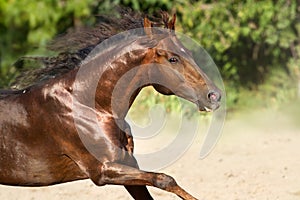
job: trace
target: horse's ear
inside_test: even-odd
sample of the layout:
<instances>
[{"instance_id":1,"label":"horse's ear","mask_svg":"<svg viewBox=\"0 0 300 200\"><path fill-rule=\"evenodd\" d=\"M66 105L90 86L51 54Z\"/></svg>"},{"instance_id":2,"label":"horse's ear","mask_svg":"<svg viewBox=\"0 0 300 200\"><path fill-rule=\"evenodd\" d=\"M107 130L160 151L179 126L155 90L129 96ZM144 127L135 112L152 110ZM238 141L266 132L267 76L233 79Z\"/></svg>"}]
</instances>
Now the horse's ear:
<instances>
[{"instance_id":1,"label":"horse's ear","mask_svg":"<svg viewBox=\"0 0 300 200\"><path fill-rule=\"evenodd\" d=\"M152 25L151 21L147 18L145 16L144 21L144 30L146 34L146 35L151 36L152 36L152 28L151 30Z\"/></svg>"},{"instance_id":2,"label":"horse's ear","mask_svg":"<svg viewBox=\"0 0 300 200\"><path fill-rule=\"evenodd\" d=\"M176 14L174 13L172 18L168 23L168 29L173 30L175 30Z\"/></svg>"}]
</instances>

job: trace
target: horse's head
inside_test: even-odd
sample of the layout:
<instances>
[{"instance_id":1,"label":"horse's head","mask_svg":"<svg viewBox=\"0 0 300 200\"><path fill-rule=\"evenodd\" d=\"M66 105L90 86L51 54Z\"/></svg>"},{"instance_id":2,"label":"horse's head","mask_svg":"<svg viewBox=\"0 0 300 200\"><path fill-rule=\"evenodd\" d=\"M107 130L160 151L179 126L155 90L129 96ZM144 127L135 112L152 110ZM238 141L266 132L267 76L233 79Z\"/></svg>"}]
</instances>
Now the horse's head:
<instances>
[{"instance_id":1,"label":"horse's head","mask_svg":"<svg viewBox=\"0 0 300 200\"><path fill-rule=\"evenodd\" d=\"M171 20L165 16L164 22L165 26L165 30L156 30L147 18L144 19L144 30L146 34L152 41L152 45L149 49L144 61L145 64L151 63L149 70L149 77L150 81L156 90L161 93L167 95L175 94L175 95L183 98L196 104L200 111L209 111L217 109L220 106L221 92L195 62L191 52L183 46L183 45L174 33L176 16L174 15Z\"/></svg>"}]
</instances>

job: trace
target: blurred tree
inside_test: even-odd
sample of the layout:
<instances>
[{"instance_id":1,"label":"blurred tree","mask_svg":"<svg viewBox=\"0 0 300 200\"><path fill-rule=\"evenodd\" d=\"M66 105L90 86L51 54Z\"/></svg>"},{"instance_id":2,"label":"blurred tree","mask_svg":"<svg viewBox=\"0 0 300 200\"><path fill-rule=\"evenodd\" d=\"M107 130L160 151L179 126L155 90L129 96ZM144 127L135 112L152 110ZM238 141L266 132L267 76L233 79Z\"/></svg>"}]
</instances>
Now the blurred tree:
<instances>
[{"instance_id":1,"label":"blurred tree","mask_svg":"<svg viewBox=\"0 0 300 200\"><path fill-rule=\"evenodd\" d=\"M81 24L82 18L90 16L91 12L90 7L94 5L93 0L87 0L83 1L79 0L70 0L66 1L62 0L48 0L42 1L20 0L1 0L0 3L0 86L8 86L10 80L16 75L17 69L11 66L11 65L19 56L32 53L39 54L43 52L46 43L58 33L64 32L69 26L78 26Z\"/></svg>"}]
</instances>

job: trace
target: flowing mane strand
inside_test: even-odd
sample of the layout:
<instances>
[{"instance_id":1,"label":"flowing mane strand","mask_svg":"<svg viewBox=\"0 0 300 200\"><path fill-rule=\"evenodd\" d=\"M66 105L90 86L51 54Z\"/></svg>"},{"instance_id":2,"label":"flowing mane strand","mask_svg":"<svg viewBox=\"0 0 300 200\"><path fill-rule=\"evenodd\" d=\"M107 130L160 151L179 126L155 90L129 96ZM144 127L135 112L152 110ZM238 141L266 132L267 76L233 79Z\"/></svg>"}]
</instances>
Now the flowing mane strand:
<instances>
[{"instance_id":1,"label":"flowing mane strand","mask_svg":"<svg viewBox=\"0 0 300 200\"><path fill-rule=\"evenodd\" d=\"M55 77L60 76L80 66L81 63L96 46L108 38L121 32L133 29L142 28L143 26L143 19L145 15L128 9L119 9L118 11L120 18L107 15L101 15L97 16L97 24L93 27L82 27L75 30L73 28L66 34L57 38L50 43L47 48L52 51L59 52L58 56L48 57L21 57L14 65L18 68L24 68L24 65L37 66L36 69L25 71L20 74L11 85L11 89L20 90L29 87L33 85ZM169 16L166 12L160 12L160 16L150 16L151 21L153 21L153 26L168 28Z\"/></svg>"}]
</instances>

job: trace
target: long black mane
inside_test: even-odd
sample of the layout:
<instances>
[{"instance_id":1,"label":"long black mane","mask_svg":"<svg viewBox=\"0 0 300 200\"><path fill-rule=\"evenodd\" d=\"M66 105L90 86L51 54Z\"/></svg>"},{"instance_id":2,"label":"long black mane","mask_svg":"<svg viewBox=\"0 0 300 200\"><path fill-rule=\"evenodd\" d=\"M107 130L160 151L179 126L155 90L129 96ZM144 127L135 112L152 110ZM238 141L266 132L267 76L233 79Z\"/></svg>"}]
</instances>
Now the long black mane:
<instances>
[{"instance_id":1,"label":"long black mane","mask_svg":"<svg viewBox=\"0 0 300 200\"><path fill-rule=\"evenodd\" d=\"M48 49L57 52L59 52L57 56L49 57L21 57L15 64L18 68L22 68L22 65L36 65L35 69L23 72L19 75L11 85L11 89L20 90L29 87L33 85L55 77L60 76L80 66L81 63L96 46L108 38L121 32L133 29L142 28L143 26L143 22L144 14L127 9L119 9L118 12L119 17L104 15L97 16L97 21L98 21L94 27L83 27L76 30L71 30L66 34L55 39L48 45ZM154 16L150 17L156 27L166 27L169 20L169 15L165 12L160 12L160 17Z\"/></svg>"}]
</instances>

